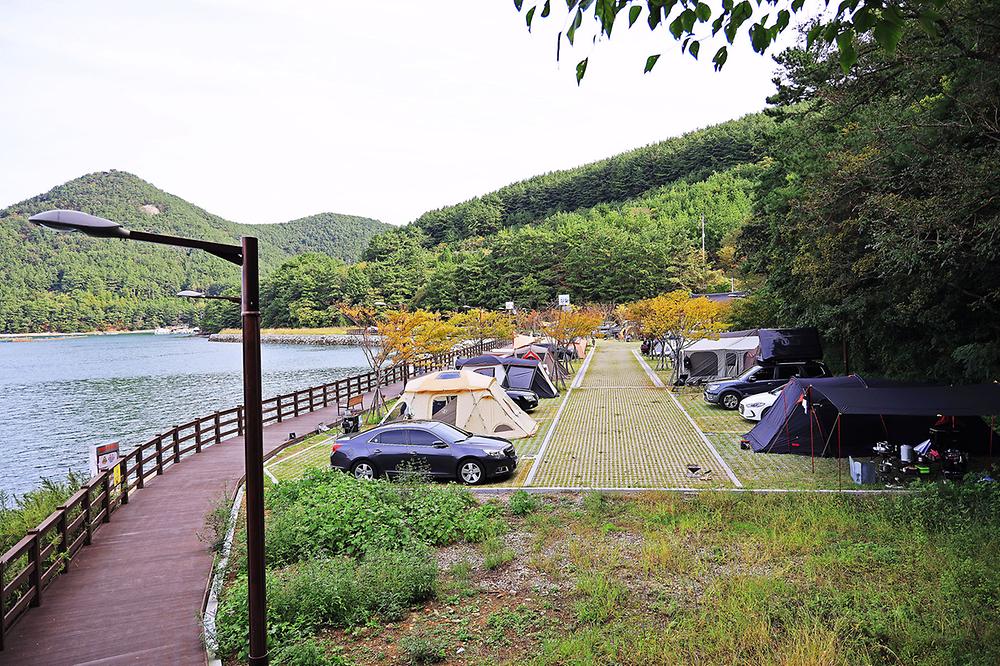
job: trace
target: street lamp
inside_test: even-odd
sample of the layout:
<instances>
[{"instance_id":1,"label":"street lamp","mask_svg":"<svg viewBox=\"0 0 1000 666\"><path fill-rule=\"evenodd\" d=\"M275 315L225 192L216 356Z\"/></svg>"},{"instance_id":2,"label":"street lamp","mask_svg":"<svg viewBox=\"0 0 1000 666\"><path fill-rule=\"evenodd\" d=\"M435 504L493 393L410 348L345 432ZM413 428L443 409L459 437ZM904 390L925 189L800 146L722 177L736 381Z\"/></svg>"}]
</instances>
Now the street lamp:
<instances>
[{"instance_id":1,"label":"street lamp","mask_svg":"<svg viewBox=\"0 0 1000 666\"><path fill-rule=\"evenodd\" d=\"M241 298L207 296L199 292L185 291L177 295L195 298L213 298L241 303L242 320L243 379L245 424L244 429L248 567L248 599L250 639L249 663L254 666L267 665L264 540L262 396L260 333L258 242L255 237L243 236L239 246L131 230L116 222L77 211L67 210L51 210L29 217L30 222L61 232L78 231L93 237L142 241L171 246L202 250L242 267Z\"/></svg>"}]
</instances>

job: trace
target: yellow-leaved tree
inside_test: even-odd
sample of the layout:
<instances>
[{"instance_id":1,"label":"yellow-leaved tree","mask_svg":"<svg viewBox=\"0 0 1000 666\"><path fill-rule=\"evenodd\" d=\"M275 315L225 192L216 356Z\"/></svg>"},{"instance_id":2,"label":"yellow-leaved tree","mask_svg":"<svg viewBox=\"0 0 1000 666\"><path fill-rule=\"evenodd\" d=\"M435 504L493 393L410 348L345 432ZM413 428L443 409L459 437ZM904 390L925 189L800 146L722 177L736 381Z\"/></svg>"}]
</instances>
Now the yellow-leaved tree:
<instances>
[{"instance_id":1,"label":"yellow-leaved tree","mask_svg":"<svg viewBox=\"0 0 1000 666\"><path fill-rule=\"evenodd\" d=\"M472 308L463 312L455 313L448 319L448 323L455 327L459 336L466 340L476 340L481 343L486 340L511 340L515 327L512 315L505 311L486 310L481 308Z\"/></svg>"},{"instance_id":2,"label":"yellow-leaved tree","mask_svg":"<svg viewBox=\"0 0 1000 666\"><path fill-rule=\"evenodd\" d=\"M677 290L628 305L624 312L641 337L658 343L659 350L657 369L666 369L668 357L674 361L674 381L678 378L678 359L681 352L701 339L718 339L720 333L728 328L724 316L727 308L726 304L711 301L705 297L691 298L687 291Z\"/></svg>"},{"instance_id":3,"label":"yellow-leaved tree","mask_svg":"<svg viewBox=\"0 0 1000 666\"><path fill-rule=\"evenodd\" d=\"M556 343L559 348L568 350L577 339L590 337L605 319L605 313L597 307L582 307L570 306L566 309L557 308L541 313L540 324L542 332ZM571 359L569 355L557 353L557 379L564 389L565 379L572 371Z\"/></svg>"}]
</instances>

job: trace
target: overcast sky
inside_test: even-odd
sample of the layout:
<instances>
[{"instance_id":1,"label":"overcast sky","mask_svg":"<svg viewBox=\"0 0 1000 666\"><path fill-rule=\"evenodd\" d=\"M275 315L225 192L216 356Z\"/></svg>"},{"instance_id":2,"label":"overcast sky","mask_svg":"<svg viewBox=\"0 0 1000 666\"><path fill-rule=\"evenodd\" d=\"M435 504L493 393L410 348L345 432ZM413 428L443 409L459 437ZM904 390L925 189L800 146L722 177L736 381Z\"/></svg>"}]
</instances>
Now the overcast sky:
<instances>
[{"instance_id":1,"label":"overcast sky","mask_svg":"<svg viewBox=\"0 0 1000 666\"><path fill-rule=\"evenodd\" d=\"M553 15L529 34L510 0L384 0L380 2L245 0L97 1L5 0L0 34L0 208L27 198L85 173L111 169L127 170L218 215L240 222L280 222L327 210L364 215L401 225L427 210L460 201L526 177L591 161L761 109L771 90L772 60L752 53L743 38L722 73L713 73L707 47L699 63L682 54L666 30L651 33L641 22L628 32L623 14L612 41L595 45L586 37L555 61L555 32L561 28L564 6L553 1ZM590 65L582 86L576 87L574 64L589 54ZM641 74L647 54L664 52L653 74Z\"/></svg>"}]
</instances>

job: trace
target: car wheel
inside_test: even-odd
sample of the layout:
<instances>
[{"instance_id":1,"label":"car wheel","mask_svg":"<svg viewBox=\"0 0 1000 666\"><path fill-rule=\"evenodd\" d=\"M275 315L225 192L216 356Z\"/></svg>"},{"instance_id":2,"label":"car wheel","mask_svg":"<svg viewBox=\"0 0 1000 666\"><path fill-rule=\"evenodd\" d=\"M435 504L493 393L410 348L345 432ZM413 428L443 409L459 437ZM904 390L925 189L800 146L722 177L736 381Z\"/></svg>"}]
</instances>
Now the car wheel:
<instances>
[{"instance_id":1,"label":"car wheel","mask_svg":"<svg viewBox=\"0 0 1000 666\"><path fill-rule=\"evenodd\" d=\"M460 481L466 485L476 485L482 482L485 476L484 471L482 466L477 460L467 459L460 462L458 468L458 476Z\"/></svg>"},{"instance_id":2,"label":"car wheel","mask_svg":"<svg viewBox=\"0 0 1000 666\"><path fill-rule=\"evenodd\" d=\"M375 479L377 475L377 471L372 463L366 460L355 462L351 467L351 472L354 477L358 479L369 480Z\"/></svg>"},{"instance_id":3,"label":"car wheel","mask_svg":"<svg viewBox=\"0 0 1000 666\"><path fill-rule=\"evenodd\" d=\"M738 407L740 400L739 396L733 392L726 392L720 398L720 403L722 407L728 410L734 410Z\"/></svg>"}]
</instances>

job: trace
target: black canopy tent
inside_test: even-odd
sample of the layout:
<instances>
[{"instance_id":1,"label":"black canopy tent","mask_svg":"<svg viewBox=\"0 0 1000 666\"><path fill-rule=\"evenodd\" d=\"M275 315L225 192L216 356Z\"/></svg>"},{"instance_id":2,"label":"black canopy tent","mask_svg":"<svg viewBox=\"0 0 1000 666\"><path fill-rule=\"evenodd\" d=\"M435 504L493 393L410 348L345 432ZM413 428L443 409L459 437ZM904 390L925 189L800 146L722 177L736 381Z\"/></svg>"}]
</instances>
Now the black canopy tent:
<instances>
[{"instance_id":1,"label":"black canopy tent","mask_svg":"<svg viewBox=\"0 0 1000 666\"><path fill-rule=\"evenodd\" d=\"M456 360L456 368L486 368L499 365L503 366L505 376L502 383L504 388L511 388L533 391L539 398L554 398L559 395L558 391L545 374L540 361L532 359L519 358L515 356L504 356L483 355L474 357Z\"/></svg>"},{"instance_id":2,"label":"black canopy tent","mask_svg":"<svg viewBox=\"0 0 1000 666\"><path fill-rule=\"evenodd\" d=\"M946 386L910 385L888 380L865 380L856 374L845 377L823 378L794 378L787 384L770 410L743 439L755 452L790 453L823 457L871 454L873 445L880 440L897 444L916 444L928 438L931 428L945 417L956 441L971 454L992 456L993 430L980 417L994 417L1000 413L1000 385Z\"/></svg>"}]
</instances>

